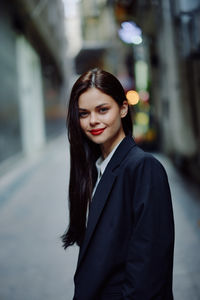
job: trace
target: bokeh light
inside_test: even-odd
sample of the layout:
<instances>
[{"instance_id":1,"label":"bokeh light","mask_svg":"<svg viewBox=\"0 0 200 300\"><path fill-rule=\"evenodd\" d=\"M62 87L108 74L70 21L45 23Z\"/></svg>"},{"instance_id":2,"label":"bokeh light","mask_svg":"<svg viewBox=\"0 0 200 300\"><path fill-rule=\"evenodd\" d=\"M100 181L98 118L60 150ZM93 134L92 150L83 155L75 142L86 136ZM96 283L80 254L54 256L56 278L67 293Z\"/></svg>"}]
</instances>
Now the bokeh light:
<instances>
[{"instance_id":1,"label":"bokeh light","mask_svg":"<svg viewBox=\"0 0 200 300\"><path fill-rule=\"evenodd\" d=\"M149 122L149 117L146 113L142 112L138 112L140 113L137 113L136 118L136 122L139 124L144 125L142 126L147 126Z\"/></svg>"},{"instance_id":2,"label":"bokeh light","mask_svg":"<svg viewBox=\"0 0 200 300\"><path fill-rule=\"evenodd\" d=\"M129 104L132 105L136 105L139 101L140 98L138 93L136 91L132 90L131 90L126 93L126 97L128 101Z\"/></svg>"},{"instance_id":3,"label":"bokeh light","mask_svg":"<svg viewBox=\"0 0 200 300\"><path fill-rule=\"evenodd\" d=\"M122 22L120 29L118 31L119 36L121 40L128 44L133 44L137 45L141 44L143 40L142 39L142 30L133 22L129 22L125 21L127 22Z\"/></svg>"},{"instance_id":4,"label":"bokeh light","mask_svg":"<svg viewBox=\"0 0 200 300\"><path fill-rule=\"evenodd\" d=\"M139 91L139 96L141 101L142 100L143 102L147 102L149 99L149 92L144 90L140 90L142 91Z\"/></svg>"}]
</instances>

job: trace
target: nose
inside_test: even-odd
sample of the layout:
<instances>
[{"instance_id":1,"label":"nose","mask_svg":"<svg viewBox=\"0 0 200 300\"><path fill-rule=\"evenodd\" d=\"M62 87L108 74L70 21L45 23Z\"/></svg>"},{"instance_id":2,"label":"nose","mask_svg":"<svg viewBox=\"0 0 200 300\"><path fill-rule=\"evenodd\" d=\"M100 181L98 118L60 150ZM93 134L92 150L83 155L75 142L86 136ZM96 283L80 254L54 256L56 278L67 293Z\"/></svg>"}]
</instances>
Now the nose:
<instances>
[{"instance_id":1,"label":"nose","mask_svg":"<svg viewBox=\"0 0 200 300\"><path fill-rule=\"evenodd\" d=\"M90 125L93 126L94 126L99 123L97 116L95 112L92 112L90 116Z\"/></svg>"}]
</instances>

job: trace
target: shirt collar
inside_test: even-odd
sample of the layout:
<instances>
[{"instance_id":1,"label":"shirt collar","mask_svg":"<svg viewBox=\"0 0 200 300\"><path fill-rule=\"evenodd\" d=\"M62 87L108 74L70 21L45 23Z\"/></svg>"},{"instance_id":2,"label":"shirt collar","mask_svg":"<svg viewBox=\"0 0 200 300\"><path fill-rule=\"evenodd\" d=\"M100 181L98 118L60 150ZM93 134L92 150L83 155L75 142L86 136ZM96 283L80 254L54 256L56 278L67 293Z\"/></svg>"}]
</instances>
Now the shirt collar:
<instances>
[{"instance_id":1,"label":"shirt collar","mask_svg":"<svg viewBox=\"0 0 200 300\"><path fill-rule=\"evenodd\" d=\"M115 151L121 142L122 140L113 148L113 149L105 159L104 160L102 156L101 156L97 159L96 163L96 167L99 175L99 173L100 173L102 177L103 172L105 171L106 167L113 155Z\"/></svg>"}]
</instances>

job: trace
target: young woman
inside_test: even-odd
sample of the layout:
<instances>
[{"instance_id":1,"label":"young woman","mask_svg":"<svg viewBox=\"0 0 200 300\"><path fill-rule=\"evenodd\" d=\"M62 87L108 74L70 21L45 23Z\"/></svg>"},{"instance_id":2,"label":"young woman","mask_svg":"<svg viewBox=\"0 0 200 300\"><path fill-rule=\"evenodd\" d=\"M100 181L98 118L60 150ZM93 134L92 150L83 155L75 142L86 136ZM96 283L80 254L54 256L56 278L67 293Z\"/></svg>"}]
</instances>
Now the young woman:
<instances>
[{"instance_id":1,"label":"young woman","mask_svg":"<svg viewBox=\"0 0 200 300\"><path fill-rule=\"evenodd\" d=\"M69 105L67 122L70 146L71 160L69 195L70 220L68 229L62 237L65 249L76 242L80 247L78 262L74 279L75 287L74 300L110 300L114 299L153 300L172 300L172 280L174 237L174 225L171 199L167 176L163 166L151 155L146 153L137 146L132 137L132 124L128 105L124 91L119 81L109 73L96 68L85 73L77 80L72 89Z\"/></svg>"}]
</instances>

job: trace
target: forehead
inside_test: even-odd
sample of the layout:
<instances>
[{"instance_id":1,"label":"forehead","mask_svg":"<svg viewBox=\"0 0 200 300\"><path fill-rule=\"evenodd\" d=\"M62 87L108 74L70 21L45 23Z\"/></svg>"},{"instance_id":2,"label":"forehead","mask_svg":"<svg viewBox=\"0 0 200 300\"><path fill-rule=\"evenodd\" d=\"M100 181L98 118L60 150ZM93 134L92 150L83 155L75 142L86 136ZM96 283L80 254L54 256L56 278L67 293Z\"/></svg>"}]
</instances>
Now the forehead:
<instances>
[{"instance_id":1,"label":"forehead","mask_svg":"<svg viewBox=\"0 0 200 300\"><path fill-rule=\"evenodd\" d=\"M114 99L110 96L106 94L95 88L91 88L87 90L87 91L80 95L80 96L78 100L78 104L79 108L82 108L87 109L92 108L98 106L102 104L117 104Z\"/></svg>"}]
</instances>

